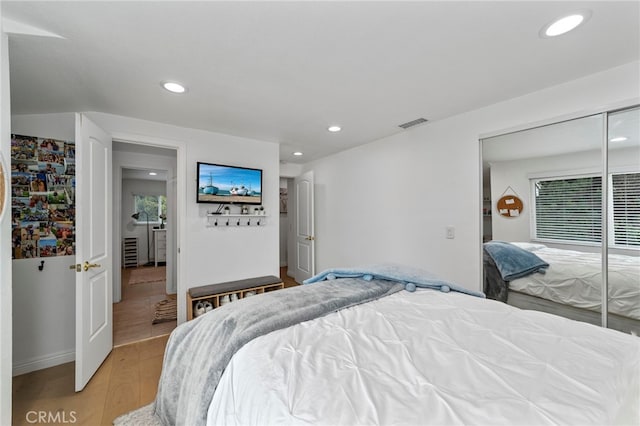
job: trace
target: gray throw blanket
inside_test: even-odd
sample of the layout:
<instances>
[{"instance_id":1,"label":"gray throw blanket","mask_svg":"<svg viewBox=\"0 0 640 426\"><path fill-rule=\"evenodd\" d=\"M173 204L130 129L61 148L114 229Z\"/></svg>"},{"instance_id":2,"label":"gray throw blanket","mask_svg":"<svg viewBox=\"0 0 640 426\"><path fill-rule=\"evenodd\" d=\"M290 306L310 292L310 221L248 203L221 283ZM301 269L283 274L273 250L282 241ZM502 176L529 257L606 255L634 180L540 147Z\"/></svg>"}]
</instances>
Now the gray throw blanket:
<instances>
[{"instance_id":1,"label":"gray throw blanket","mask_svg":"<svg viewBox=\"0 0 640 426\"><path fill-rule=\"evenodd\" d=\"M509 282L503 280L501 275L492 257L487 253L486 248L483 252L483 290L487 298L504 302L508 301Z\"/></svg>"},{"instance_id":2,"label":"gray throw blanket","mask_svg":"<svg viewBox=\"0 0 640 426\"><path fill-rule=\"evenodd\" d=\"M347 278L339 280L326 281L310 285L289 288L243 299L218 308L194 320L183 324L174 330L167 344L154 410L155 414L164 425L205 425L207 411L220 378L228 363L236 351L256 337L331 313L352 306L377 299L403 289L405 285L384 280L365 280L353 278Z\"/></svg>"}]
</instances>

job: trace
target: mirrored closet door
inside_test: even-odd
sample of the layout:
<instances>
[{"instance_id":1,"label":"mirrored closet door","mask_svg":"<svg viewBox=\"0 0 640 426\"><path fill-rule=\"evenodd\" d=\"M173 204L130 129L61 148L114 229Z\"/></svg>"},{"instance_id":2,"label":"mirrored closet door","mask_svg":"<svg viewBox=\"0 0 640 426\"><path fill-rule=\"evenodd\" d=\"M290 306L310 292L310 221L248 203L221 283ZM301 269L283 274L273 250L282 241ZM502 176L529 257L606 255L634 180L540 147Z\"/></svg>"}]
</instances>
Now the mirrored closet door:
<instances>
[{"instance_id":1,"label":"mirrored closet door","mask_svg":"<svg viewBox=\"0 0 640 426\"><path fill-rule=\"evenodd\" d=\"M608 289L607 312L607 326L618 330L640 334L638 323L640 322L640 108L636 107L610 113L607 117L607 171L608 177L607 190L607 256L606 261Z\"/></svg>"},{"instance_id":2,"label":"mirrored closet door","mask_svg":"<svg viewBox=\"0 0 640 426\"><path fill-rule=\"evenodd\" d=\"M630 141L615 154L608 150L609 139L615 138L615 128L629 132L635 131L629 121L638 120L638 108L609 114L598 114L492 137L482 140L483 184L483 282L487 296L521 308L539 310L598 325L603 325L627 332L640 330L640 260L638 246L630 247L628 243L614 243L615 237L609 237L617 225L619 233L637 234L638 194L626 187L636 185L640 163L638 153L637 126L635 132L635 148ZM637 292L621 290L613 283L621 272L612 268L623 262L635 276L635 283L629 283ZM615 202L615 196L621 198L621 188L625 188L624 200ZM624 172L624 176L611 175L611 171ZM603 235L607 235L608 243L603 245ZM617 309L620 304L627 305L628 309ZM603 303L604 293L610 296ZM617 220L614 203L619 211Z\"/></svg>"}]
</instances>

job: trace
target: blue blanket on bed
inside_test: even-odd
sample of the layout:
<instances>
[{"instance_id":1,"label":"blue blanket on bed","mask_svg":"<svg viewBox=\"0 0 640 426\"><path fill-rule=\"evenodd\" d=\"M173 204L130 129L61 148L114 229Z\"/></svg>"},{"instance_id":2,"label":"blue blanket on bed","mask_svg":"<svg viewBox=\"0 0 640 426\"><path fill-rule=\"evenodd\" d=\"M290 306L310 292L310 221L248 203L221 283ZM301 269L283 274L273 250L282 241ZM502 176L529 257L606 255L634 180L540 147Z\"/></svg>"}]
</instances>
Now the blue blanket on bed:
<instances>
[{"instance_id":1,"label":"blue blanket on bed","mask_svg":"<svg viewBox=\"0 0 640 426\"><path fill-rule=\"evenodd\" d=\"M407 291L415 291L416 287L436 289L445 292L454 291L484 298L484 293L476 292L450 282L441 279L430 272L419 269L397 264L387 263L389 264L380 264L362 267L348 268L340 268L328 269L308 279L303 281L304 285L326 280L331 280L339 278L361 278L367 281L375 279L381 279L403 283Z\"/></svg>"},{"instance_id":2,"label":"blue blanket on bed","mask_svg":"<svg viewBox=\"0 0 640 426\"><path fill-rule=\"evenodd\" d=\"M484 249L493 260L504 281L510 281L538 272L545 273L549 265L533 253L509 243L501 241L491 241L484 244Z\"/></svg>"}]
</instances>

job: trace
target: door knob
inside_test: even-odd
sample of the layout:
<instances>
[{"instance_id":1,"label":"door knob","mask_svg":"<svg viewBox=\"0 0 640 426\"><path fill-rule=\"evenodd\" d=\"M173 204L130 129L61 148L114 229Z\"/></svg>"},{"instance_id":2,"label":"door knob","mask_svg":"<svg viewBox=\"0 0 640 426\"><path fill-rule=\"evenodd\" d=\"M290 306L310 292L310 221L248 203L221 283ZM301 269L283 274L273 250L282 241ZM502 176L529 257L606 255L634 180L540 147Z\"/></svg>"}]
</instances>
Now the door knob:
<instances>
[{"instance_id":1,"label":"door knob","mask_svg":"<svg viewBox=\"0 0 640 426\"><path fill-rule=\"evenodd\" d=\"M84 271L88 271L90 268L99 267L102 265L96 263L92 264L91 264L87 261L85 261L83 267Z\"/></svg>"},{"instance_id":2,"label":"door knob","mask_svg":"<svg viewBox=\"0 0 640 426\"><path fill-rule=\"evenodd\" d=\"M316 239L312 236L308 236L307 235L306 240L312 241Z\"/></svg>"}]
</instances>

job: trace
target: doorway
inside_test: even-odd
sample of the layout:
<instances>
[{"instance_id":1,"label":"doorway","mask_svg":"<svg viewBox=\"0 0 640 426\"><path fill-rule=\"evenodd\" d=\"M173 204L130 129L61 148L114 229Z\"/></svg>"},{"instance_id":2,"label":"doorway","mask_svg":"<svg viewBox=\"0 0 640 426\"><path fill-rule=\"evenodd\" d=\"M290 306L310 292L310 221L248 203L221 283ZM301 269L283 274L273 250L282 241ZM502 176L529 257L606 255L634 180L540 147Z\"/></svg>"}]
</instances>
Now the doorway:
<instances>
[{"instance_id":1,"label":"doorway","mask_svg":"<svg viewBox=\"0 0 640 426\"><path fill-rule=\"evenodd\" d=\"M290 203L290 198L292 194L294 178L281 177L279 184L279 223L280 271L280 277L286 287L294 286L298 284L294 278L294 271L292 267L296 263L293 259L293 215Z\"/></svg>"},{"instance_id":2,"label":"doorway","mask_svg":"<svg viewBox=\"0 0 640 426\"><path fill-rule=\"evenodd\" d=\"M176 233L177 222L176 195L176 150L126 142L114 141L113 157L114 197L114 269L120 272L114 274L113 336L114 347L170 333L177 325L176 287L177 242Z\"/></svg>"},{"instance_id":3,"label":"doorway","mask_svg":"<svg viewBox=\"0 0 640 426\"><path fill-rule=\"evenodd\" d=\"M291 178L280 176L280 239L281 279L286 280L300 284L315 274L315 258L314 249L315 245L314 224L314 185L313 172L309 171Z\"/></svg>"},{"instance_id":4,"label":"doorway","mask_svg":"<svg viewBox=\"0 0 640 426\"><path fill-rule=\"evenodd\" d=\"M280 201L279 205L280 223L280 279L284 280L289 276L289 235L291 226L287 207L289 194L289 182L293 179L281 177L280 180Z\"/></svg>"}]
</instances>

